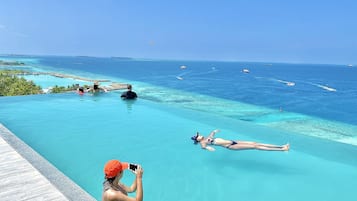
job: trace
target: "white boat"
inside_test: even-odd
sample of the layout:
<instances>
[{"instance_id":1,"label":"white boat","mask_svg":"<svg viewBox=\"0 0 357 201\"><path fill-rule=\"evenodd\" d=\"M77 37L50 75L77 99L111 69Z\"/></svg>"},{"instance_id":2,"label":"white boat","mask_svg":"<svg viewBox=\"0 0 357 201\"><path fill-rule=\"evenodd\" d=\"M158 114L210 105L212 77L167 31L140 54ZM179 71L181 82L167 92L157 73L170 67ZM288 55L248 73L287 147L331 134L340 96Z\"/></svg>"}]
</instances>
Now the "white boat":
<instances>
[{"instance_id":1,"label":"white boat","mask_svg":"<svg viewBox=\"0 0 357 201\"><path fill-rule=\"evenodd\" d=\"M289 86L295 86L295 83L293 82L287 82L286 85Z\"/></svg>"},{"instance_id":2,"label":"white boat","mask_svg":"<svg viewBox=\"0 0 357 201\"><path fill-rule=\"evenodd\" d=\"M180 66L181 69L185 69L188 68L184 65Z\"/></svg>"},{"instance_id":3,"label":"white boat","mask_svg":"<svg viewBox=\"0 0 357 201\"><path fill-rule=\"evenodd\" d=\"M245 73L250 73L249 69L243 69L242 72Z\"/></svg>"}]
</instances>

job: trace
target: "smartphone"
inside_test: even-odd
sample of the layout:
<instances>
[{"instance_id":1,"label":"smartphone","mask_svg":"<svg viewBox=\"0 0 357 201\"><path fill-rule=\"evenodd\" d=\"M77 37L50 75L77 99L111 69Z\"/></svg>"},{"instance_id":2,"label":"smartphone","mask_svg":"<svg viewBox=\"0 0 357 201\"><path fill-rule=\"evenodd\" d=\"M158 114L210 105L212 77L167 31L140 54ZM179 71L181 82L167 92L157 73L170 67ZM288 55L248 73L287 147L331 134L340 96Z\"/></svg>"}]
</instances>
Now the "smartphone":
<instances>
[{"instance_id":1,"label":"smartphone","mask_svg":"<svg viewBox=\"0 0 357 201\"><path fill-rule=\"evenodd\" d=\"M129 164L129 169L133 171L134 173L138 167L138 165L134 164Z\"/></svg>"}]
</instances>

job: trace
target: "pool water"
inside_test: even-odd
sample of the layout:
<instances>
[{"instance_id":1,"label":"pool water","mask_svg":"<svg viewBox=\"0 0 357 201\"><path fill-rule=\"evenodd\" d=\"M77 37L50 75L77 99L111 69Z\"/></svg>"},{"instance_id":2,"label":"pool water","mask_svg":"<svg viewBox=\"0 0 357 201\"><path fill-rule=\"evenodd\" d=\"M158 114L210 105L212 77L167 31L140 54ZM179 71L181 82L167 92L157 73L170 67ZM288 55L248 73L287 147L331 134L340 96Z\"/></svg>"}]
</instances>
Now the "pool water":
<instances>
[{"instance_id":1,"label":"pool water","mask_svg":"<svg viewBox=\"0 0 357 201\"><path fill-rule=\"evenodd\" d=\"M216 200L335 200L354 200L357 183L357 146L287 132L209 113L180 108L174 105L162 104L149 100L124 101L119 98L121 92L110 92L93 96L88 94L80 96L74 93L13 97L1 97L0 102L0 119L4 125L94 197L100 201L103 178L103 166L108 159L117 159L141 164L145 171L143 176L145 200L175 200L179 201ZM219 148L214 152L205 151L193 144L190 138L197 131L207 134L217 128L222 131L216 135L229 139L249 140L277 144L291 143L290 152L271 152L251 150L235 151ZM129 186L135 177L128 171L122 181Z\"/></svg>"}]
</instances>

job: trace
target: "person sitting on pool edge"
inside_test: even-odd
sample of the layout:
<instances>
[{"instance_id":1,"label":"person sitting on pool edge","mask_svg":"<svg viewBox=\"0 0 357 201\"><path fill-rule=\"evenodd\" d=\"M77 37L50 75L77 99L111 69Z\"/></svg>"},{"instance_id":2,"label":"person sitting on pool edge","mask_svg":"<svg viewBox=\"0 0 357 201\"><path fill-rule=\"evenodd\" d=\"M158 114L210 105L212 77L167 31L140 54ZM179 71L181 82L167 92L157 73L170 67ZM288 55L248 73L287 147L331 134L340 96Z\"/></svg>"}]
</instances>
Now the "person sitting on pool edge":
<instances>
[{"instance_id":1,"label":"person sitting on pool edge","mask_svg":"<svg viewBox=\"0 0 357 201\"><path fill-rule=\"evenodd\" d=\"M221 138L216 138L214 137L217 132L219 132L219 130L214 130L206 137L202 136L198 131L197 134L191 138L194 142L194 144L200 143L201 147L202 148L210 151L214 151L216 150L212 147L207 145L212 145L224 147L231 150L237 150L252 149L270 151L287 151L291 148L289 144L282 145L278 145L266 144L254 142L247 141L233 140L228 140Z\"/></svg>"},{"instance_id":2,"label":"person sitting on pool edge","mask_svg":"<svg viewBox=\"0 0 357 201\"><path fill-rule=\"evenodd\" d=\"M124 99L135 99L137 98L137 94L136 93L132 91L132 85L128 84L127 87L128 90L127 91L122 93L121 98Z\"/></svg>"},{"instance_id":3,"label":"person sitting on pool edge","mask_svg":"<svg viewBox=\"0 0 357 201\"><path fill-rule=\"evenodd\" d=\"M103 188L102 201L143 201L143 191L142 180L143 170L140 165L136 165L136 170L130 170L137 175L133 183L130 187L126 186L119 181L123 177L125 169L128 169L129 165L128 163L124 163L117 160L109 160L105 165L104 170L105 176L105 180L103 184ZM127 193L136 192L136 197L129 197Z\"/></svg>"}]
</instances>

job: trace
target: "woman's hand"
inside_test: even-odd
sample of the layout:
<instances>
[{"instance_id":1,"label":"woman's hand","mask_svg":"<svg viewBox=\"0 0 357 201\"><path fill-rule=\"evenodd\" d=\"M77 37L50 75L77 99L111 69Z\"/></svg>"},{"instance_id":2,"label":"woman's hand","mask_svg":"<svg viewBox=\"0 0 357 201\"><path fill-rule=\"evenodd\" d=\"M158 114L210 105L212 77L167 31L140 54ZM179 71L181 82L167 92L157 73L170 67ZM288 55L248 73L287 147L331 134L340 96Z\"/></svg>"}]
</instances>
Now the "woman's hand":
<instances>
[{"instance_id":1,"label":"woman's hand","mask_svg":"<svg viewBox=\"0 0 357 201\"><path fill-rule=\"evenodd\" d=\"M137 170L135 172L137 178L141 179L143 174L143 170L141 166L138 166Z\"/></svg>"},{"instance_id":2,"label":"woman's hand","mask_svg":"<svg viewBox=\"0 0 357 201\"><path fill-rule=\"evenodd\" d=\"M213 147L207 146L205 149L209 151L215 151L215 149Z\"/></svg>"}]
</instances>

